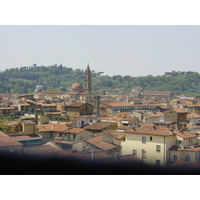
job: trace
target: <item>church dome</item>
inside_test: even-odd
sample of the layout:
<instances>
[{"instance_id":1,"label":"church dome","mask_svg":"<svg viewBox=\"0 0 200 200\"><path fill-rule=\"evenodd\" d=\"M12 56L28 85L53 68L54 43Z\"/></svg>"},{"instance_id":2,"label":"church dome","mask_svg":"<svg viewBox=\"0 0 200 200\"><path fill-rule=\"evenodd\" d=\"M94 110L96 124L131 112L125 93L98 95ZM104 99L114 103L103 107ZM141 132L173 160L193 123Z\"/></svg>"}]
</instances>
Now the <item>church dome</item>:
<instances>
[{"instance_id":1,"label":"church dome","mask_svg":"<svg viewBox=\"0 0 200 200\"><path fill-rule=\"evenodd\" d=\"M71 88L73 90L83 90L83 86L79 83L77 82L73 84Z\"/></svg>"},{"instance_id":2,"label":"church dome","mask_svg":"<svg viewBox=\"0 0 200 200\"><path fill-rule=\"evenodd\" d=\"M71 86L71 90L77 92L82 92L83 90L83 86L78 82L78 78L77 78L75 83Z\"/></svg>"}]
</instances>

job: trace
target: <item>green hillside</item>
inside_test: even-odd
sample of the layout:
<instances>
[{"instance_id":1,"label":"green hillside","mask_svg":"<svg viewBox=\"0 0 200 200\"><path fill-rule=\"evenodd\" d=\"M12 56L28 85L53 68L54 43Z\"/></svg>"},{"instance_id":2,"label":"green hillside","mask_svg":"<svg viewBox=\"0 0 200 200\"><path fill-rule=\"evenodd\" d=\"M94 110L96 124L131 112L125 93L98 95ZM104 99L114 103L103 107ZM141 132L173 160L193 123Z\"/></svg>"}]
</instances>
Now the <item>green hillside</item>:
<instances>
[{"instance_id":1,"label":"green hillside","mask_svg":"<svg viewBox=\"0 0 200 200\"><path fill-rule=\"evenodd\" d=\"M126 94L129 92L131 92L134 87L141 87L145 90L172 91L178 94L185 94L189 95L200 96L200 77L199 73L195 72L177 72L175 77L161 75L163 76L152 76L150 75L141 77L121 76L119 75L110 77L106 75L100 76L96 73L92 73L92 89L94 94L103 94L107 93L118 94ZM37 85L43 85L45 90L62 91L66 91L70 89L71 85L75 82L77 77L79 78L79 81L82 85L84 81L84 71L79 69L74 70L63 66L55 66L49 67L41 66L36 68L30 67L16 68L8 69L1 73L0 74L0 93L32 93ZM121 89L121 91L117 91L114 89Z\"/></svg>"}]
</instances>

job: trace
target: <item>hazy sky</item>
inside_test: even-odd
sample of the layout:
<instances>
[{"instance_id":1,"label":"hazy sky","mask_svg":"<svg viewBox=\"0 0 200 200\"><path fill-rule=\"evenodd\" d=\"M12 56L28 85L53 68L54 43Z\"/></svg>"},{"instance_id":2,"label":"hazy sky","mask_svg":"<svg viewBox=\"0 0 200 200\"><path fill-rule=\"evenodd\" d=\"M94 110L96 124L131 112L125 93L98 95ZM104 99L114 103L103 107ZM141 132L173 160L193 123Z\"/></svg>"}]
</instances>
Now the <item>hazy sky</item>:
<instances>
[{"instance_id":1,"label":"hazy sky","mask_svg":"<svg viewBox=\"0 0 200 200\"><path fill-rule=\"evenodd\" d=\"M85 25L45 25L26 25L22 26L18 25L0 25L0 70L4 70L8 68L13 68L23 66L29 66L33 64L49 66L55 64L61 64L67 67L78 68L85 68L88 61L91 69L97 72L103 71L106 75L116 75L145 76L149 74L156 75L162 75L168 71L195 71L200 73L200 26L175 26L159 25L155 26L135 25L104 25L93 25L89 26Z\"/></svg>"}]
</instances>

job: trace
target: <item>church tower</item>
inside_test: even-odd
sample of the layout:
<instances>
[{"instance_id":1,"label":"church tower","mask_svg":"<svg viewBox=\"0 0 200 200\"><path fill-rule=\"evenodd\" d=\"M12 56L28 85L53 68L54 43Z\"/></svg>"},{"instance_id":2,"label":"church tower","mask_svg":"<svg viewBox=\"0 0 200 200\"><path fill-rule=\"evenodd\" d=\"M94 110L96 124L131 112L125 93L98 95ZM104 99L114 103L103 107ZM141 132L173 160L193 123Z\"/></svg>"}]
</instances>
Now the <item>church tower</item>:
<instances>
[{"instance_id":1,"label":"church tower","mask_svg":"<svg viewBox=\"0 0 200 200\"><path fill-rule=\"evenodd\" d=\"M84 90L91 93L92 88L91 81L91 72L89 66L89 64L88 64L85 71L84 87Z\"/></svg>"}]
</instances>

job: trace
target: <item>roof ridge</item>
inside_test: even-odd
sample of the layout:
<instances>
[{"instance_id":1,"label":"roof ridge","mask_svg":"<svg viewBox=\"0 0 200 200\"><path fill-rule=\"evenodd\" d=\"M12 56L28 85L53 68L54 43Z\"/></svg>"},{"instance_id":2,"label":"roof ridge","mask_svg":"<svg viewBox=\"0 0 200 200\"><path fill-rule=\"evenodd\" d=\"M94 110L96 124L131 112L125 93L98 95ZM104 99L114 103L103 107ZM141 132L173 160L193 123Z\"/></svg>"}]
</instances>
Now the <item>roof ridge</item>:
<instances>
[{"instance_id":1,"label":"roof ridge","mask_svg":"<svg viewBox=\"0 0 200 200\"><path fill-rule=\"evenodd\" d=\"M164 127L160 126L162 130L165 133L165 135L167 135L167 132L166 129L164 129ZM166 127L165 128L166 128Z\"/></svg>"},{"instance_id":2,"label":"roof ridge","mask_svg":"<svg viewBox=\"0 0 200 200\"><path fill-rule=\"evenodd\" d=\"M51 131L53 131L53 124L54 126L53 122L50 130Z\"/></svg>"}]
</instances>

